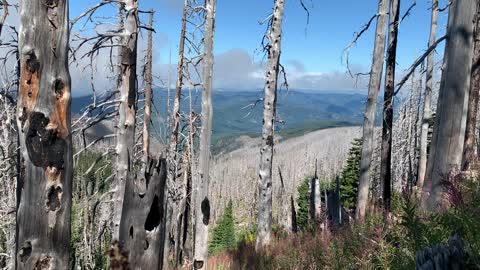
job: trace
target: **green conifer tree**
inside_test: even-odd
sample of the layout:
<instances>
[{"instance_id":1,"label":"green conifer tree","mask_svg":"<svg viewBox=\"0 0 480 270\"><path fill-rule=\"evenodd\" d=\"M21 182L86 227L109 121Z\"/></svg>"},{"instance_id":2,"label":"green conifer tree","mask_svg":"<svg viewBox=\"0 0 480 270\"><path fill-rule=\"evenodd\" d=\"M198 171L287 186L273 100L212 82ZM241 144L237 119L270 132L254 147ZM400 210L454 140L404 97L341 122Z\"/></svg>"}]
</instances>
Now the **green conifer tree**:
<instances>
[{"instance_id":1,"label":"green conifer tree","mask_svg":"<svg viewBox=\"0 0 480 270\"><path fill-rule=\"evenodd\" d=\"M210 254L216 254L224 250L231 249L235 247L235 233L234 222L232 201L230 200L224 213L220 218L217 224L214 228L212 232L212 237L209 244L208 249Z\"/></svg>"},{"instance_id":2,"label":"green conifer tree","mask_svg":"<svg viewBox=\"0 0 480 270\"><path fill-rule=\"evenodd\" d=\"M342 203L345 208L351 210L355 209L355 204L357 195L359 176L361 154L362 140L360 139L354 139L348 155L346 164L342 171L341 176L340 192L341 196Z\"/></svg>"}]
</instances>

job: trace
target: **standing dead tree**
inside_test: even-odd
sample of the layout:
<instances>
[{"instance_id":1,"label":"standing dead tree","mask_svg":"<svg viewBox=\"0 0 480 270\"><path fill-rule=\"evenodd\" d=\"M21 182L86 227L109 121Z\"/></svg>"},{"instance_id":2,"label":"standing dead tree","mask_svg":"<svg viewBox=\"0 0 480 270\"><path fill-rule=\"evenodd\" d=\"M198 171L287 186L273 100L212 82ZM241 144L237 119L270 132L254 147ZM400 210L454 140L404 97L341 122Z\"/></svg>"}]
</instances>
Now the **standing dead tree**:
<instances>
[{"instance_id":1,"label":"standing dead tree","mask_svg":"<svg viewBox=\"0 0 480 270\"><path fill-rule=\"evenodd\" d=\"M470 92L468 104L467 119L464 147L462 166L462 170L469 170L472 166L478 160L476 150L476 136L477 120L478 106L480 91L480 1L477 5L477 11L475 15L474 43L474 49L472 63L471 77Z\"/></svg>"},{"instance_id":2,"label":"standing dead tree","mask_svg":"<svg viewBox=\"0 0 480 270\"><path fill-rule=\"evenodd\" d=\"M216 0L206 0L204 8L205 10L205 29L204 42L203 65L203 74L201 126L199 142L199 160L197 181L195 183L195 223L194 238L195 240L193 265L194 269L207 269L208 247L208 231L210 220L210 213L211 209L209 197L210 165L211 152L210 150L212 127L212 87L214 58L213 51L216 5Z\"/></svg>"},{"instance_id":3,"label":"standing dead tree","mask_svg":"<svg viewBox=\"0 0 480 270\"><path fill-rule=\"evenodd\" d=\"M395 78L396 56L398 32L400 7L400 0L390 0L389 25L389 29L387 53L384 96L382 136L381 153L380 181L383 185L383 200L384 214L385 218L388 218L390 212L392 177L392 173L391 169L392 165L392 146L393 124L393 98L395 87Z\"/></svg>"},{"instance_id":4,"label":"standing dead tree","mask_svg":"<svg viewBox=\"0 0 480 270\"><path fill-rule=\"evenodd\" d=\"M467 111L472 63L473 45L473 21L476 10L476 1L470 0L454 1L450 7L447 31L447 40L444 57L444 65L435 120L433 137L427 165L427 172L424 186L426 203L427 208L434 210L443 204L443 196L442 179L453 170L460 169L464 145Z\"/></svg>"},{"instance_id":5,"label":"standing dead tree","mask_svg":"<svg viewBox=\"0 0 480 270\"><path fill-rule=\"evenodd\" d=\"M18 188L16 269L32 269L39 268L68 269L70 244L70 213L71 209L73 165L72 156L70 97L70 76L68 66L69 22L68 11L68 0L55 1L54 3L37 0L20 1L20 29L19 34L20 70L20 80L17 107L17 119L20 147Z\"/></svg>"},{"instance_id":6,"label":"standing dead tree","mask_svg":"<svg viewBox=\"0 0 480 270\"><path fill-rule=\"evenodd\" d=\"M363 138L361 159L358 191L355 216L357 220L364 220L368 198L370 182L370 170L374 145L374 125L378 94L380 90L380 86L383 69L383 63L385 47L387 19L388 6L389 0L380 0L378 9L377 18L372 65L370 73L370 78L368 94L363 127Z\"/></svg>"},{"instance_id":7,"label":"standing dead tree","mask_svg":"<svg viewBox=\"0 0 480 270\"><path fill-rule=\"evenodd\" d=\"M256 245L257 250L261 249L270 244L271 237L272 201L272 170L273 158L274 136L274 128L276 117L277 88L280 62L282 25L285 2L284 0L275 0L272 14L270 15L268 32L265 39L269 42L264 47L268 55L268 60L266 74L266 82L264 90L264 106L263 117L262 140L260 155L258 190L259 201L258 212L258 227Z\"/></svg>"},{"instance_id":8,"label":"standing dead tree","mask_svg":"<svg viewBox=\"0 0 480 270\"><path fill-rule=\"evenodd\" d=\"M428 54L427 60L426 81L426 86L425 90L424 99L423 111L421 119L420 149L419 166L418 164L417 190L418 194L421 194L424 182L426 170L427 160L428 136L429 124L431 116L431 102L433 86L434 58L434 50ZM428 44L430 48L435 41L437 29L438 17L438 0L432 0L432 7L429 42Z\"/></svg>"}]
</instances>

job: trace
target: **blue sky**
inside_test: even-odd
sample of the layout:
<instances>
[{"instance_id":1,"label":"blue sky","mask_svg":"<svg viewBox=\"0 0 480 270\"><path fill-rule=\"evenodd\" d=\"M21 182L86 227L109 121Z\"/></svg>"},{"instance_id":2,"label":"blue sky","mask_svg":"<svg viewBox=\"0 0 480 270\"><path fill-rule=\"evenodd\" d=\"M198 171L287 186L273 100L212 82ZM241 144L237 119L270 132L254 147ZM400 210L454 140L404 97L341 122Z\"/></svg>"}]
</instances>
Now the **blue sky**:
<instances>
[{"instance_id":1,"label":"blue sky","mask_svg":"<svg viewBox=\"0 0 480 270\"><path fill-rule=\"evenodd\" d=\"M323 90L335 88L354 88L352 82L345 74L345 67L341 62L342 51L351 40L354 32L359 30L377 10L378 0L304 0L306 5L310 10L310 23L306 26L306 14L298 0L287 0L285 13L282 46L282 61L287 67L287 73L291 74L294 83L293 87ZM225 69L232 68L237 69L237 73L253 74L261 69L261 55L254 53L259 47L265 28L257 23L269 14L273 5L273 0L218 0L217 7L215 42L215 52L219 65L228 65L217 68L220 78L216 77L219 87L231 88L250 79L237 76L232 78ZM169 61L169 52L172 51L172 63L176 63L176 55L180 30L180 21L183 0L139 0L140 8L144 10L152 8L156 10L155 23L155 59L158 69L165 68ZM397 63L399 73L407 68L426 48L429 31L431 0L418 0L410 16L403 21L400 27ZM371 61L375 24L372 25L351 52L351 62L357 71L368 71ZM71 1L71 19L97 1L90 0ZM439 15L439 35L443 34L447 18L446 12ZM98 15L103 16L115 14L115 6L103 8ZM254 75L251 83L245 83L245 87L260 87L261 79ZM403 0L401 10L402 15L414 0ZM445 6L446 0L440 0L440 6ZM438 53L443 54L443 48L439 48ZM312 80L308 84L301 80ZM359 88L364 89L366 85L362 84ZM158 74L165 74L160 69Z\"/></svg>"}]
</instances>

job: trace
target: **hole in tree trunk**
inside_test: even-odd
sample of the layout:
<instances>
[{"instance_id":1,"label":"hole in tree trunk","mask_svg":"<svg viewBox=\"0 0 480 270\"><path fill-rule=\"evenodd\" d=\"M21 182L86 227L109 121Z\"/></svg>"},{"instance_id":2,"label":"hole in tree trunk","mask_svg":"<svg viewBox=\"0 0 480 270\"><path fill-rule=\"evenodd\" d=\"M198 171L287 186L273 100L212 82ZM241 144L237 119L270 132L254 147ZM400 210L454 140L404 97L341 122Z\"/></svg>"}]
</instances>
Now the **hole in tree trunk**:
<instances>
[{"instance_id":1,"label":"hole in tree trunk","mask_svg":"<svg viewBox=\"0 0 480 270\"><path fill-rule=\"evenodd\" d=\"M26 262L30 256L32 252L32 245L30 241L26 241L28 242L25 242L21 249L19 250L18 254L22 263Z\"/></svg>"},{"instance_id":2,"label":"hole in tree trunk","mask_svg":"<svg viewBox=\"0 0 480 270\"><path fill-rule=\"evenodd\" d=\"M150 231L154 230L160 223L162 214L161 212L161 208L160 208L158 196L156 195L152 203L151 207L144 225L145 230Z\"/></svg>"},{"instance_id":3,"label":"hole in tree trunk","mask_svg":"<svg viewBox=\"0 0 480 270\"><path fill-rule=\"evenodd\" d=\"M53 211L60 209L61 205L61 196L63 192L61 187L57 186L52 186L48 189L47 196L47 206L48 210Z\"/></svg>"},{"instance_id":4,"label":"hole in tree trunk","mask_svg":"<svg viewBox=\"0 0 480 270\"><path fill-rule=\"evenodd\" d=\"M47 270L51 269L51 263L53 259L51 256L43 256L36 262L34 270Z\"/></svg>"},{"instance_id":5,"label":"hole in tree trunk","mask_svg":"<svg viewBox=\"0 0 480 270\"><path fill-rule=\"evenodd\" d=\"M209 224L210 216L210 205L209 201L207 197L205 197L201 204L201 209L203 217L203 221L204 225L208 225Z\"/></svg>"},{"instance_id":6,"label":"hole in tree trunk","mask_svg":"<svg viewBox=\"0 0 480 270\"><path fill-rule=\"evenodd\" d=\"M133 240L133 235L134 231L133 226L131 226L129 232L130 239L131 237Z\"/></svg>"},{"instance_id":7,"label":"hole in tree trunk","mask_svg":"<svg viewBox=\"0 0 480 270\"><path fill-rule=\"evenodd\" d=\"M204 261L195 260L194 263L194 269L201 269L203 267L204 263Z\"/></svg>"}]
</instances>

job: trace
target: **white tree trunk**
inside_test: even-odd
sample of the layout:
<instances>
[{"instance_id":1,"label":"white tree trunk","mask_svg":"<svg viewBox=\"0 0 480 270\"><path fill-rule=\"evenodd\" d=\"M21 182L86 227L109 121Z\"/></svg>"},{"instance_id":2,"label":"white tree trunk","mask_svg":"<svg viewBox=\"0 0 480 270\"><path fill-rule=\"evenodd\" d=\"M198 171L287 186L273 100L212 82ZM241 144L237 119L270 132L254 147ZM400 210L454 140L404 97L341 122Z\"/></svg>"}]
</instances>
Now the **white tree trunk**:
<instances>
[{"instance_id":1,"label":"white tree trunk","mask_svg":"<svg viewBox=\"0 0 480 270\"><path fill-rule=\"evenodd\" d=\"M195 231L194 235L195 239L194 252L194 269L207 269L208 245L208 226L210 222L210 214L209 185L210 163L210 157L211 153L210 149L212 126L212 85L214 58L213 53L214 34L215 26L216 0L205 0L205 7L206 12L205 27L203 65L202 113L201 118L202 122L200 134L200 145L198 174L196 186L195 217Z\"/></svg>"},{"instance_id":2,"label":"white tree trunk","mask_svg":"<svg viewBox=\"0 0 480 270\"><path fill-rule=\"evenodd\" d=\"M428 130L429 132L429 121L431 117L431 103L433 84L434 58L434 52L432 51L427 58L426 83L422 121L421 124L420 147L420 153L418 169L417 184L416 183L418 195L420 195L422 191L425 177L427 162ZM438 19L438 0L432 0L432 9L430 30L430 34L428 46L430 48L435 41L437 29Z\"/></svg>"},{"instance_id":3,"label":"white tree trunk","mask_svg":"<svg viewBox=\"0 0 480 270\"><path fill-rule=\"evenodd\" d=\"M116 163L116 190L114 196L114 204L113 227L112 240L119 240L119 231L125 191L125 186L127 181L132 181L132 161L134 152L135 138L136 104L137 79L136 75L137 65L137 47L138 25L138 4L137 0L125 0L126 17L124 29L122 36L120 76L119 77L118 88L120 101L117 128Z\"/></svg>"},{"instance_id":4,"label":"white tree trunk","mask_svg":"<svg viewBox=\"0 0 480 270\"><path fill-rule=\"evenodd\" d=\"M262 144L260 152L260 157L258 194L259 198L258 221L258 227L256 243L256 249L258 250L266 246L270 243L270 238L272 199L272 171L274 138L274 127L276 115L277 84L280 62L282 25L285 1L283 0L275 0L271 24L267 36L269 43L267 47L268 59L266 77L263 118L262 140Z\"/></svg>"},{"instance_id":5,"label":"white tree trunk","mask_svg":"<svg viewBox=\"0 0 480 270\"><path fill-rule=\"evenodd\" d=\"M453 1L450 9L447 32L447 40L445 49L444 66L442 76L431 148L427 164L427 172L425 180L424 189L427 200L427 207L432 210L443 204L443 188L441 183L445 176L456 169L460 169L462 160L469 93L473 50L473 21L476 9L476 0L471 0Z\"/></svg>"},{"instance_id":6,"label":"white tree trunk","mask_svg":"<svg viewBox=\"0 0 480 270\"><path fill-rule=\"evenodd\" d=\"M372 65L370 74L370 78L368 94L363 127L363 138L358 191L356 207L356 219L361 220L365 217L365 213L368 199L370 184L370 172L372 157L374 146L374 127L377 104L378 94L380 90L380 86L383 70L383 65L385 49L387 18L389 0L380 0L378 9Z\"/></svg>"}]
</instances>

